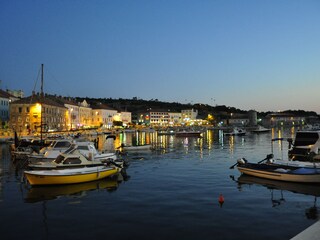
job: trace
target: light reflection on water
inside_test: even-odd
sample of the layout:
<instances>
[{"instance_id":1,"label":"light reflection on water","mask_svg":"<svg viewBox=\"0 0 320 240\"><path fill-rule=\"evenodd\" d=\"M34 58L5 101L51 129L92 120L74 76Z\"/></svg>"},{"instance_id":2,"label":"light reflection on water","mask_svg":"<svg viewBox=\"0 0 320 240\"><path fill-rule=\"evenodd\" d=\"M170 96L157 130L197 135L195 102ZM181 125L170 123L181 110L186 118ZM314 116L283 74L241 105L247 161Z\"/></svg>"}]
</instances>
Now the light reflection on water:
<instances>
[{"instance_id":1,"label":"light reflection on water","mask_svg":"<svg viewBox=\"0 0 320 240\"><path fill-rule=\"evenodd\" d=\"M130 153L126 156L131 164L127 170L128 178L120 179L107 179L89 183L61 186L31 188L21 182L21 171L13 166L6 146L1 144L1 180L0 207L1 213L0 228L3 239L15 239L19 237L34 239L55 239L62 236L66 239L106 238L113 239L258 239L289 239L313 223L318 218L315 197L318 193L318 186L309 186L307 193L304 186L259 182L255 179L241 179L239 173L236 169L228 169L241 157L245 157L250 161L259 161L271 152L271 138L280 137L288 138L294 136L291 130L274 130L270 133L258 134L248 134L242 137L233 136L227 137L220 131L207 131L202 138L177 138L173 136L159 136L155 133L122 133L118 135L115 145L118 146L122 143L137 145L144 144L152 144L158 148L154 151ZM274 143L273 150L276 157L286 157L287 144L284 140ZM225 201L221 208L218 200L219 194L223 194ZM105 136L99 136L99 147L104 145Z\"/></svg>"}]
</instances>

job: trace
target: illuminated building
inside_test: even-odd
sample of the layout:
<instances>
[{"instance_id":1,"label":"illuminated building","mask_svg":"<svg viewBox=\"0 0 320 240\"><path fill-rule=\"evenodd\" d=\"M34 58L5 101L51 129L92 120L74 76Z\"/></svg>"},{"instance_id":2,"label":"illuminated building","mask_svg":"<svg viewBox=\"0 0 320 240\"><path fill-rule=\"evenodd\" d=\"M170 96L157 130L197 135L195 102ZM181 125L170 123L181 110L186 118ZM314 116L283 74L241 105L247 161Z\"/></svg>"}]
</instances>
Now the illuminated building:
<instances>
[{"instance_id":1,"label":"illuminated building","mask_svg":"<svg viewBox=\"0 0 320 240\"><path fill-rule=\"evenodd\" d=\"M33 94L32 96L15 101L10 104L10 128L14 130L23 134L40 133L42 129L43 132L53 130L57 131L66 130L67 126L66 125L67 120L66 115L67 108L63 105L49 98L44 97L40 97L40 94ZM41 127L42 122L42 128Z\"/></svg>"}]
</instances>

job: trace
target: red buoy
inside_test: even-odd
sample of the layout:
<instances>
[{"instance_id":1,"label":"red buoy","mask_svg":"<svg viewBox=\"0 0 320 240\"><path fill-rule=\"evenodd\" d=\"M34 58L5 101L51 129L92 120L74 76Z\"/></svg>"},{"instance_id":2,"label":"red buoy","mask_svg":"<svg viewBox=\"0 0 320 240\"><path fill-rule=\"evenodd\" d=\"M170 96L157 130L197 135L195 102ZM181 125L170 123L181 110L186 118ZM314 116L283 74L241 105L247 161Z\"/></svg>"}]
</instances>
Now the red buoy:
<instances>
[{"instance_id":1,"label":"red buoy","mask_svg":"<svg viewBox=\"0 0 320 240\"><path fill-rule=\"evenodd\" d=\"M218 202L219 202L220 206L221 208L224 202L224 198L222 194L220 194Z\"/></svg>"}]
</instances>

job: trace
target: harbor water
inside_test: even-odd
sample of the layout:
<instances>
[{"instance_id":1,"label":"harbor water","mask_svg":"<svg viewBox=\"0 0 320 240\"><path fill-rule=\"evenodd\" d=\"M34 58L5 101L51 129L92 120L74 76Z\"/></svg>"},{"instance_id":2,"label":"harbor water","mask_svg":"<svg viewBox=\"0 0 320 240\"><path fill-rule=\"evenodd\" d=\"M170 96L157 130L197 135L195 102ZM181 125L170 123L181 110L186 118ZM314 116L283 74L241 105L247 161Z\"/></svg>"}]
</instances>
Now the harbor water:
<instances>
[{"instance_id":1,"label":"harbor water","mask_svg":"<svg viewBox=\"0 0 320 240\"><path fill-rule=\"evenodd\" d=\"M153 151L129 152L125 157L130 164L124 176L87 183L61 186L39 187L32 187L23 180L23 168L16 162L12 161L7 143L0 145L1 150L0 175L1 180L0 191L0 229L1 239L107 239L111 240L138 239L164 239L168 240L175 239L191 240L200 239L271 239L276 240L290 239L317 221L318 215L317 197L320 193L320 185L288 184L241 176L238 169L229 167L235 164L238 158L245 157L248 161L257 162L265 158L267 154L273 152L276 158L286 158L288 145L286 141L271 142L272 138L282 137L287 138L294 138L294 129L272 129L272 132L258 134L248 133L244 136L224 136L220 130L206 130L202 138L166 136L159 136L155 133L138 132L117 134L116 144L122 143L131 144L151 144L157 148ZM103 145L104 135L99 135L99 144ZM219 203L219 195L224 197L224 202Z\"/></svg>"}]
</instances>

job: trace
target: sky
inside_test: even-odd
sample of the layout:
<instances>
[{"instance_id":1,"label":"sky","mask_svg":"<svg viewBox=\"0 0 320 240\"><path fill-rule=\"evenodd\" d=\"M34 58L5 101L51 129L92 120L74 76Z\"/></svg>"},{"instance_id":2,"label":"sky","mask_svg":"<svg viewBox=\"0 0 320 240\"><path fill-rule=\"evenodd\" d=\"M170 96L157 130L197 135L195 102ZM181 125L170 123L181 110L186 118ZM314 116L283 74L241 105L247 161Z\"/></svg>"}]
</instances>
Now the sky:
<instances>
[{"instance_id":1,"label":"sky","mask_svg":"<svg viewBox=\"0 0 320 240\"><path fill-rule=\"evenodd\" d=\"M0 0L0 77L2 89L23 90L26 96L31 95L32 91L40 92L40 67L44 63L44 92L63 96L101 98L123 98L130 99L134 97L145 100L157 99L164 102L199 103L214 105L224 105L245 110L268 111L299 110L320 112L320 1L314 0L138 0Z\"/></svg>"}]
</instances>

